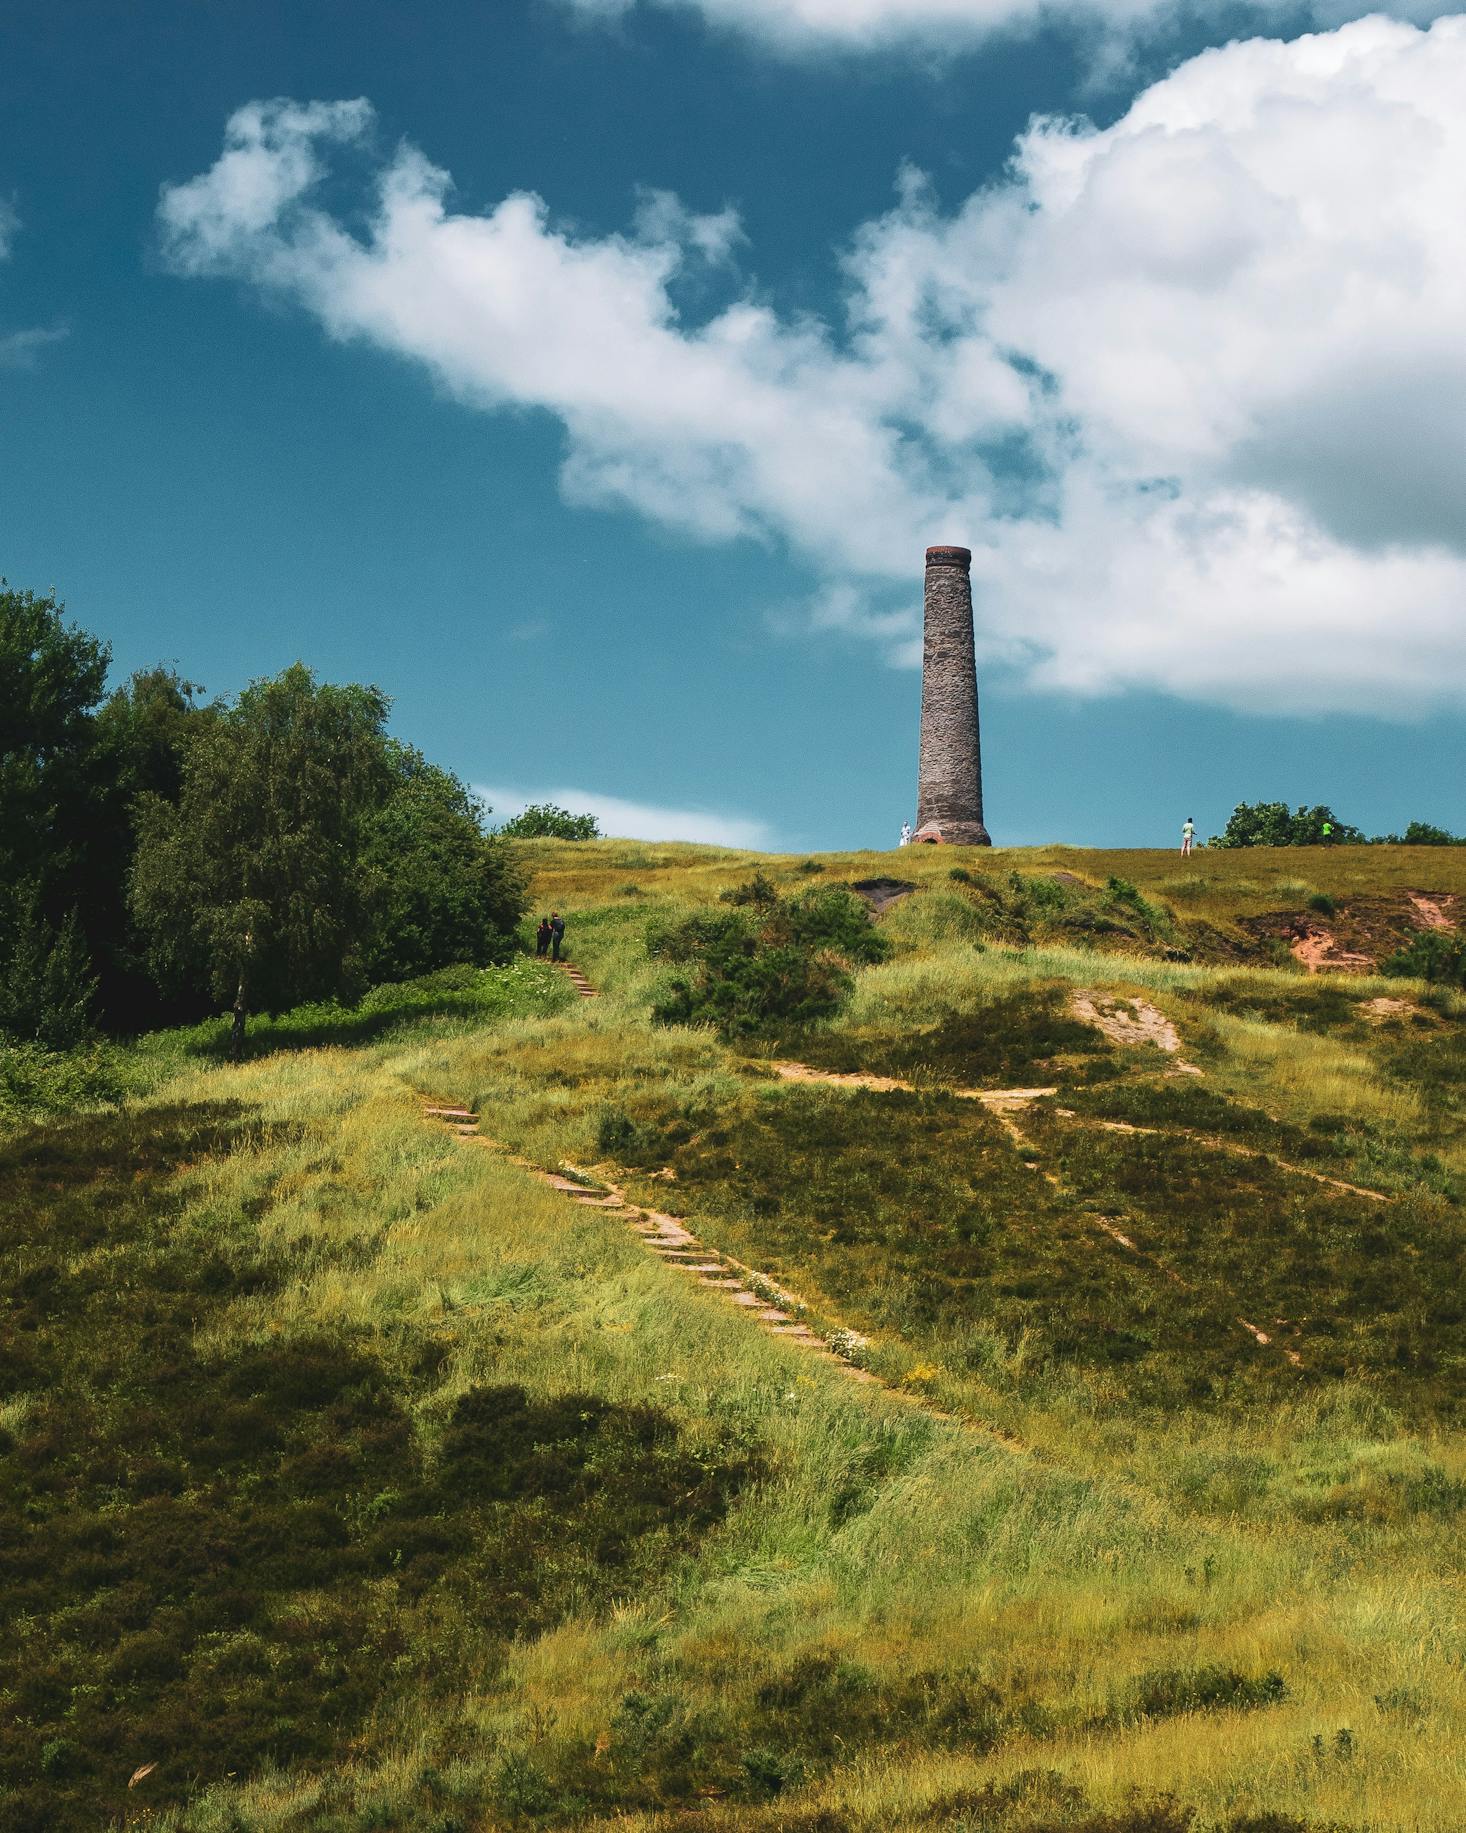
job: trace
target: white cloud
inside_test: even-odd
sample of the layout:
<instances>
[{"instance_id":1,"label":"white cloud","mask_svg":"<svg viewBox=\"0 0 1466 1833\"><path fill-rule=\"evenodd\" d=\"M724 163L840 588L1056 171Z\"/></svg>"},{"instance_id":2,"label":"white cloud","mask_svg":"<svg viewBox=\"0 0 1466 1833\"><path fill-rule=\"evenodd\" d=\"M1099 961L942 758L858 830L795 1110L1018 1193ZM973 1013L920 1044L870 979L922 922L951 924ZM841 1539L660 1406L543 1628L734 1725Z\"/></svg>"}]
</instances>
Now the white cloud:
<instances>
[{"instance_id":1,"label":"white cloud","mask_svg":"<svg viewBox=\"0 0 1466 1833\"><path fill-rule=\"evenodd\" d=\"M495 819L501 821L523 811L530 804L552 804L576 813L594 814L604 835L650 841L690 841L742 849L766 850L772 837L770 827L760 819L702 809L688 810L641 803L578 788L526 790L477 786L476 791L493 811Z\"/></svg>"},{"instance_id":2,"label":"white cloud","mask_svg":"<svg viewBox=\"0 0 1466 1833\"><path fill-rule=\"evenodd\" d=\"M1426 30L1376 17L1289 43L1259 40L1202 54L1150 89L1111 128L1038 120L1020 140L1005 178L943 215L916 174L902 174L897 204L850 239L840 322L780 318L749 288L700 321L679 317L673 283L688 264L729 260L741 232L727 212L702 217L660 194L645 200L632 233L588 238L556 225L540 198L514 193L482 215L451 209L448 178L407 146L379 168L360 231L321 205L319 182L370 130L366 104L253 104L232 119L220 163L162 198L163 233L181 270L234 274L306 306L329 330L417 360L458 396L482 405L548 408L566 427L565 493L576 502L622 505L708 541L748 535L785 544L821 578L813 621L869 636L909 661L921 545L945 539L972 545L981 651L1041 684L1089 694L1141 687L1267 710L1409 712L1466 698L1466 246L1457 229L1466 206L1466 18Z\"/></svg>"},{"instance_id":3,"label":"white cloud","mask_svg":"<svg viewBox=\"0 0 1466 1833\"><path fill-rule=\"evenodd\" d=\"M40 351L65 337L68 331L62 326L24 328L11 331L0 330L0 369L22 369L32 367ZM21 219L13 203L0 195L0 263L11 258L15 240L21 230Z\"/></svg>"},{"instance_id":4,"label":"white cloud","mask_svg":"<svg viewBox=\"0 0 1466 1833\"><path fill-rule=\"evenodd\" d=\"M1041 25L1087 23L1103 30L1125 33L1164 31L1198 17L1223 16L1235 27L1238 16L1251 16L1257 25L1310 17L1319 25L1334 25L1369 12L1384 12L1412 21L1429 21L1450 10L1438 0L1398 0L1385 4L1343 0L1195 0L1183 7L1174 0L563 0L573 11L592 21L614 20L643 9L696 14L712 29L730 31L781 52L803 53L826 47L859 52L909 46L925 52L963 49L999 33L1029 30Z\"/></svg>"}]
</instances>

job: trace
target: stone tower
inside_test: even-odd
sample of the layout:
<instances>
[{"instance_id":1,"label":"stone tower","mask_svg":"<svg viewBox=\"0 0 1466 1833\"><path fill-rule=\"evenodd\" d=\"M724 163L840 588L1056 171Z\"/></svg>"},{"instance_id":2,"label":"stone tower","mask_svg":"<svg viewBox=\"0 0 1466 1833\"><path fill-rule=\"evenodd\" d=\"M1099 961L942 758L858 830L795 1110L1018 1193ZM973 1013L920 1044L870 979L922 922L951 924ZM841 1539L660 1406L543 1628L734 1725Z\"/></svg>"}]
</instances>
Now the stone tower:
<instances>
[{"instance_id":1,"label":"stone tower","mask_svg":"<svg viewBox=\"0 0 1466 1833\"><path fill-rule=\"evenodd\" d=\"M937 546L926 549L923 668L916 842L964 845L991 845L983 819L979 726L970 577L971 551L963 547Z\"/></svg>"}]
</instances>

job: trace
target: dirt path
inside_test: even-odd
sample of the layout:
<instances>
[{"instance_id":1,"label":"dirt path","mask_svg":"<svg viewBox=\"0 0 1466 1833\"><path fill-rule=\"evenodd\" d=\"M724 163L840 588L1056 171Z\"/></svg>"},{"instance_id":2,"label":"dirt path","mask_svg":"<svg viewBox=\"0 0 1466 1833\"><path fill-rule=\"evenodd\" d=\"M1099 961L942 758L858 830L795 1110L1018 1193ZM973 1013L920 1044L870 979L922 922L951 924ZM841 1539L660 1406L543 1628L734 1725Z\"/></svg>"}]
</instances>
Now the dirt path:
<instances>
[{"instance_id":1,"label":"dirt path","mask_svg":"<svg viewBox=\"0 0 1466 1833\"><path fill-rule=\"evenodd\" d=\"M977 1100L997 1119L1031 1168L1039 1172L1054 1189L1066 1189L1060 1174L1043 1165L1031 1139L1021 1126L1021 1117L1033 1102L1057 1094L1056 1087L997 1090L950 1090L956 1097ZM913 1085L892 1077L823 1071L793 1061L775 1062L774 1071L784 1080L805 1083L822 1083L845 1088L881 1092L914 1092ZM1115 1219L1088 1213L1085 1219L1127 1253L1144 1263L1170 1282L1187 1290L1195 1289L1183 1277L1124 1233ZM1274 1344L1271 1335L1234 1311L1234 1321L1261 1347L1275 1347L1295 1369L1304 1365L1293 1349ZM1383 1201L1382 1195L1297 1167L1283 1167L1318 1181ZM1148 1134L1162 1131L1121 1122L1100 1122L1094 1124L1126 1132ZM1179 1038L1156 1008L1146 1008L1170 1033L1173 1048L1179 1048ZM1176 1128L1177 1136L1200 1140L1204 1137ZM1267 1157L1248 1148L1240 1148L1246 1156ZM1155 1029L1151 1019L1141 1019L1148 1032ZM1077 1118L1073 1110L1056 1110L1068 1118ZM1212 1143L1229 1150L1230 1143L1219 1139ZM1145 1007L1147 1002L1130 1000L1129 1005ZM1156 1042L1154 1035L1144 1041Z\"/></svg>"},{"instance_id":2,"label":"dirt path","mask_svg":"<svg viewBox=\"0 0 1466 1833\"><path fill-rule=\"evenodd\" d=\"M1386 1194L1285 1161L1268 1152L1216 1135L1205 1134L1188 1128L1158 1128L1111 1120L1081 1122L1106 1130L1137 1135L1184 1139L1221 1151L1271 1164L1287 1172L1345 1192L1380 1202L1390 1202L1390 1197ZM1065 1119L1082 1119L1074 1110L1055 1109Z\"/></svg>"}]
</instances>

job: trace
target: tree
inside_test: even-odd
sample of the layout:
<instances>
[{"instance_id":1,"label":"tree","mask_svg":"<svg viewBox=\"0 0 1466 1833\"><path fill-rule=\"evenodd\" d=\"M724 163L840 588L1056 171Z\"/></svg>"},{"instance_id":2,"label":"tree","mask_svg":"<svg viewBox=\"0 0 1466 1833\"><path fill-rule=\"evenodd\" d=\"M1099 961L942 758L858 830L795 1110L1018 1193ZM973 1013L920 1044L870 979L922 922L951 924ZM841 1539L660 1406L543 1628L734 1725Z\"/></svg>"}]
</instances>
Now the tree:
<instances>
[{"instance_id":1,"label":"tree","mask_svg":"<svg viewBox=\"0 0 1466 1833\"><path fill-rule=\"evenodd\" d=\"M36 902L43 917L59 923L77 901L78 883L96 800L94 709L102 697L109 658L108 647L73 626L65 625L55 596L12 590L0 580L0 893L11 893L0 910L0 937L11 938Z\"/></svg>"},{"instance_id":2,"label":"tree","mask_svg":"<svg viewBox=\"0 0 1466 1833\"><path fill-rule=\"evenodd\" d=\"M1291 813L1286 803L1237 804L1222 835L1213 837L1209 844L1214 847L1291 846L1326 844L1363 844L1365 837L1360 829L1338 820L1326 805L1300 806ZM1325 835L1325 826L1332 830Z\"/></svg>"},{"instance_id":3,"label":"tree","mask_svg":"<svg viewBox=\"0 0 1466 1833\"><path fill-rule=\"evenodd\" d=\"M181 791L184 755L191 738L216 716L217 708L197 702L203 689L162 665L136 672L107 698L96 715L95 730L100 812L91 841L85 873L85 908L92 953L100 978L102 1007L110 1029L137 1030L155 1022L199 1017L198 988L183 998L164 999L147 967L147 952L128 909L127 884L137 846L139 798L150 794L175 803Z\"/></svg>"},{"instance_id":4,"label":"tree","mask_svg":"<svg viewBox=\"0 0 1466 1833\"><path fill-rule=\"evenodd\" d=\"M533 804L505 823L499 831L506 837L518 839L539 838L553 838L575 841L600 838L600 828L596 817L588 813L574 814L555 804Z\"/></svg>"},{"instance_id":5,"label":"tree","mask_svg":"<svg viewBox=\"0 0 1466 1833\"><path fill-rule=\"evenodd\" d=\"M1429 823L1412 820L1401 837L1393 834L1378 837L1375 844L1392 844L1446 846L1466 845L1466 837L1454 835L1444 829Z\"/></svg>"},{"instance_id":6,"label":"tree","mask_svg":"<svg viewBox=\"0 0 1466 1833\"><path fill-rule=\"evenodd\" d=\"M483 966L503 956L525 908L525 879L507 847L485 832L483 805L455 775L429 764L415 748L389 741L388 760L393 782L387 798L366 823L362 858L372 915L373 936L367 966L372 981L403 979L461 961Z\"/></svg>"},{"instance_id":7,"label":"tree","mask_svg":"<svg viewBox=\"0 0 1466 1833\"><path fill-rule=\"evenodd\" d=\"M164 985L202 985L219 1001L233 1000L232 1054L240 1056L250 1010L277 1011L306 999L355 993L361 988L371 919L359 863L365 828L393 787L384 731L389 702L375 687L323 685L299 662L273 679L259 680L205 723L183 751L178 801L147 791L138 801L138 849L131 876L130 907L146 940L149 963Z\"/></svg>"}]
</instances>

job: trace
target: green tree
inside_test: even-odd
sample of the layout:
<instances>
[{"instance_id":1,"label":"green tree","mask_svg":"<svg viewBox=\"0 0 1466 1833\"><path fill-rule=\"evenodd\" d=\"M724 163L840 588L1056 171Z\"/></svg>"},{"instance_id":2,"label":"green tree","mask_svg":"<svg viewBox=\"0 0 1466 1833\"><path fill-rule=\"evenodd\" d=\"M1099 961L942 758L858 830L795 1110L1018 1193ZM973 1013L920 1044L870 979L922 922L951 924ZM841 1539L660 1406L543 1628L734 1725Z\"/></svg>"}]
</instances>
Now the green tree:
<instances>
[{"instance_id":1,"label":"green tree","mask_svg":"<svg viewBox=\"0 0 1466 1833\"><path fill-rule=\"evenodd\" d=\"M0 936L13 937L36 899L42 914L59 923L78 900L81 872L96 799L94 710L102 697L110 652L105 645L73 626L65 625L55 596L12 590L0 580L0 885L6 907L0 910Z\"/></svg>"},{"instance_id":2,"label":"green tree","mask_svg":"<svg viewBox=\"0 0 1466 1833\"><path fill-rule=\"evenodd\" d=\"M138 800L138 849L131 877L130 906L146 941L150 966L165 985L197 985L233 1007L232 1053L241 1055L250 1010L277 1011L306 999L359 992L372 924L360 864L365 828L393 787L384 731L389 702L376 688L322 684L299 662L275 678L257 681L205 723L183 751L178 800L147 791Z\"/></svg>"},{"instance_id":3,"label":"green tree","mask_svg":"<svg viewBox=\"0 0 1466 1833\"><path fill-rule=\"evenodd\" d=\"M191 737L215 716L215 708L197 702L202 689L167 666L137 671L102 704L95 718L100 813L91 840L86 867L85 907L93 954L100 977L102 1006L109 1029L137 1030L158 1022L199 1016L199 996L164 998L148 968L147 952L128 909L127 882L136 850L139 799L148 794L175 802L181 790L184 754Z\"/></svg>"},{"instance_id":4,"label":"green tree","mask_svg":"<svg viewBox=\"0 0 1466 1833\"><path fill-rule=\"evenodd\" d=\"M372 981L400 980L463 961L481 966L505 956L525 907L525 878L507 847L485 831L483 805L456 776L428 763L415 748L388 741L391 792L365 825L362 864L367 882L373 934L366 967Z\"/></svg>"},{"instance_id":5,"label":"green tree","mask_svg":"<svg viewBox=\"0 0 1466 1833\"><path fill-rule=\"evenodd\" d=\"M503 836L517 839L540 838L555 838L574 841L600 838L599 822L591 813L575 814L555 804L535 804L528 807L518 815L505 822L500 830Z\"/></svg>"},{"instance_id":6,"label":"green tree","mask_svg":"<svg viewBox=\"0 0 1466 1833\"><path fill-rule=\"evenodd\" d=\"M1408 825L1403 836L1399 837L1398 844L1415 845L1448 846L1466 845L1466 839L1432 824L1413 820ZM1386 842L1396 842L1396 836L1387 836Z\"/></svg>"},{"instance_id":7,"label":"green tree","mask_svg":"<svg viewBox=\"0 0 1466 1833\"><path fill-rule=\"evenodd\" d=\"M1237 804L1222 835L1213 837L1209 844L1214 847L1291 846L1327 844L1363 844L1365 837L1360 829L1340 821L1326 805L1300 806L1292 812L1284 802Z\"/></svg>"}]
</instances>

